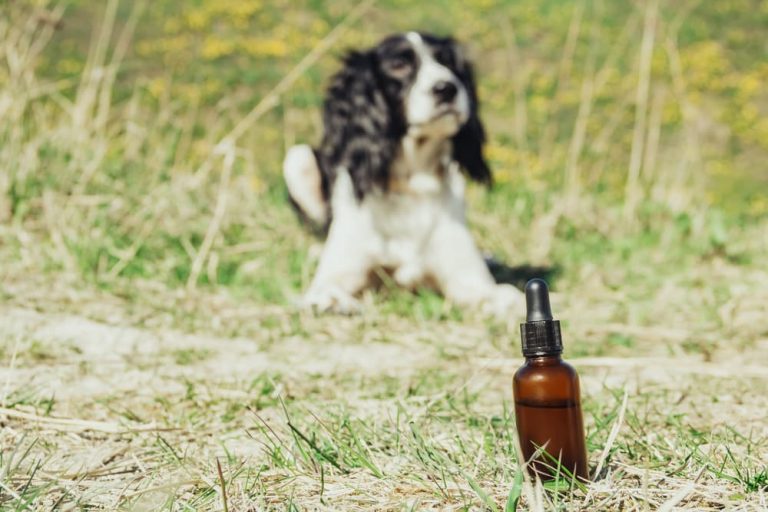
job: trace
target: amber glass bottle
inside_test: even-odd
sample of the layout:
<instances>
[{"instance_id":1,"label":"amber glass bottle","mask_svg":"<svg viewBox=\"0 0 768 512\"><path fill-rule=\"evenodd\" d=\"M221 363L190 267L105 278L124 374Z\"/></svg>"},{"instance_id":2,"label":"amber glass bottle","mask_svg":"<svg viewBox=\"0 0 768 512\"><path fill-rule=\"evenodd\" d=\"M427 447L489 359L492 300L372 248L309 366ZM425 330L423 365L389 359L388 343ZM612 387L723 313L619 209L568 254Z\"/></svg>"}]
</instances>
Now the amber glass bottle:
<instances>
[{"instance_id":1,"label":"amber glass bottle","mask_svg":"<svg viewBox=\"0 0 768 512\"><path fill-rule=\"evenodd\" d=\"M561 467L560 478L568 478L563 469L582 480L588 480L588 471L580 397L579 379L575 370L561 359L562 345L559 320L553 320L546 283L540 279L533 279L526 284L527 319L525 323L521 324L522 348L526 361L514 376L514 394L517 429L523 454L531 474L546 480L554 478L558 467Z\"/></svg>"}]
</instances>

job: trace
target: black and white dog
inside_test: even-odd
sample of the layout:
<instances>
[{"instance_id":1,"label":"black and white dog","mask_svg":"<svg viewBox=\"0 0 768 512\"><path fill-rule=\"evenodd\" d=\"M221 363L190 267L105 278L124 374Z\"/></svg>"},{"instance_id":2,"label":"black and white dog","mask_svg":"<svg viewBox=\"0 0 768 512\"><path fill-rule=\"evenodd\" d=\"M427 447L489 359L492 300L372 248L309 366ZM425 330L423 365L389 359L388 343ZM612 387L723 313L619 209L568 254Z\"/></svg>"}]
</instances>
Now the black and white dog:
<instances>
[{"instance_id":1,"label":"black and white dog","mask_svg":"<svg viewBox=\"0 0 768 512\"><path fill-rule=\"evenodd\" d=\"M316 309L350 313L360 308L355 296L368 284L372 273L380 269L390 271L397 284L410 288L425 284L435 286L447 299L459 305L478 306L496 314L507 314L522 301L522 293L511 285L496 284L467 227L464 214L464 176L487 185L493 180L482 153L485 135L478 113L478 103L472 68L454 39L413 32L388 37L369 51L348 53L342 70L333 77L324 105L324 136L318 149L298 144L289 150L284 161L284 176L291 199L303 217L327 229L327 238L314 279L305 295L304 304Z\"/></svg>"}]
</instances>

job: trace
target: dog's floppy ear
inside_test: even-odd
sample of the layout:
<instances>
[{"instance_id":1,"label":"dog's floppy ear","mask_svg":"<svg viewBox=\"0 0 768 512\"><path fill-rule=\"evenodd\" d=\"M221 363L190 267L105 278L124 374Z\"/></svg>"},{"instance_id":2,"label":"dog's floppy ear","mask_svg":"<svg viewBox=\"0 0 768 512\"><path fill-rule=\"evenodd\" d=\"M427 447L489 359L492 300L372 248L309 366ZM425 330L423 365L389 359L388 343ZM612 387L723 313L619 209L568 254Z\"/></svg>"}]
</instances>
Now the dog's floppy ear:
<instances>
[{"instance_id":1,"label":"dog's floppy ear","mask_svg":"<svg viewBox=\"0 0 768 512\"><path fill-rule=\"evenodd\" d=\"M344 166L349 172L358 200L375 188L387 189L389 168L397 147L398 134L391 108L380 85L376 70L376 57L373 51L365 52L350 52L344 59L344 68L333 77L326 96L323 115L324 133L322 142L317 151L324 172L334 181L338 167Z\"/></svg>"},{"instance_id":2,"label":"dog's floppy ear","mask_svg":"<svg viewBox=\"0 0 768 512\"><path fill-rule=\"evenodd\" d=\"M453 138L453 157L473 180L488 185L492 184L492 174L484 158L482 150L485 142L485 131L479 116L479 107L473 69L471 64L464 55L463 50L456 41L451 41L453 51L455 58L455 72L465 87L469 96L470 110L468 121L464 124Z\"/></svg>"}]
</instances>

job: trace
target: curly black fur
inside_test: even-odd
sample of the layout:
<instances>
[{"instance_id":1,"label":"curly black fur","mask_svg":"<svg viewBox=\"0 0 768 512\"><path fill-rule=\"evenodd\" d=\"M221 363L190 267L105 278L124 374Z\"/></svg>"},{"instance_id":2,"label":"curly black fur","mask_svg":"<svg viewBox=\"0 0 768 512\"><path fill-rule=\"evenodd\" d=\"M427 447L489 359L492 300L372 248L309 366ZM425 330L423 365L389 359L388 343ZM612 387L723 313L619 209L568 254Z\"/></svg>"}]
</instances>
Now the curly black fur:
<instances>
[{"instance_id":1,"label":"curly black fur","mask_svg":"<svg viewBox=\"0 0 768 512\"><path fill-rule=\"evenodd\" d=\"M404 124L397 109L392 109L392 99L388 99L377 72L375 51L361 52L351 52L344 60L344 68L333 78L327 93L323 111L324 133L322 142L316 153L325 182L332 183L338 167L342 166L347 169L353 182L357 197L361 199L376 186L385 187L388 179L388 171L399 141L404 133Z\"/></svg>"}]
</instances>

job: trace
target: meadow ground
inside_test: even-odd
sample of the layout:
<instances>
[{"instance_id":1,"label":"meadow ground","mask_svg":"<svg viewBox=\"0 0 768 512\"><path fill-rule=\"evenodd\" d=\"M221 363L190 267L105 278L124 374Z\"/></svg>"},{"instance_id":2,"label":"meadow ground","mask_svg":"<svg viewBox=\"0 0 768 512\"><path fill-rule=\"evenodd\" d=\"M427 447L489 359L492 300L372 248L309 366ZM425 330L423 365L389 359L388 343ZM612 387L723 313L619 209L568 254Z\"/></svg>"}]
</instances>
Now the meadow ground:
<instances>
[{"instance_id":1,"label":"meadow ground","mask_svg":"<svg viewBox=\"0 0 768 512\"><path fill-rule=\"evenodd\" d=\"M405 2L163 2L6 2L0 5L0 505L1 510L551 510L765 510L768 506L768 174L768 97L761 86L768 78L763 39L768 13L762 2L436 2L415 7ZM294 220L279 180L280 159L287 145L316 139L322 84L343 48L371 44L383 34L415 26L453 33L470 44L477 64L496 188L469 190L470 222L482 248L509 264L551 266L555 314L562 320L566 355L580 373L593 484L537 483L524 478L516 453L510 381L521 361L517 326L523 312L511 312L507 322L456 309L428 291L413 294L387 287L364 296L365 313L351 318L300 313L293 304L312 274L320 244Z\"/></svg>"}]
</instances>

